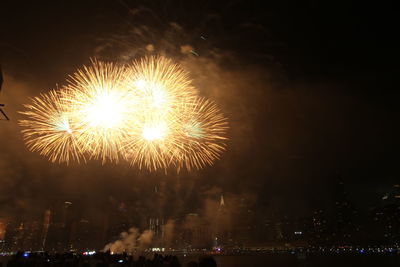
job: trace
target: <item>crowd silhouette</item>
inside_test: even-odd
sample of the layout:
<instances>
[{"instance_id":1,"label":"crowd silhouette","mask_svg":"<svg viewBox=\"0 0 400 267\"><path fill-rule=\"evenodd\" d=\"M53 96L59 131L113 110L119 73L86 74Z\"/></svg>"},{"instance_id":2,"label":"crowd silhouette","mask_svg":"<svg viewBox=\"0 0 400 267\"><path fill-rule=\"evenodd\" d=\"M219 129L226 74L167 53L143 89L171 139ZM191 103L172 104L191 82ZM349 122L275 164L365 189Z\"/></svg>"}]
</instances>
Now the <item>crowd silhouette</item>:
<instances>
[{"instance_id":1,"label":"crowd silhouette","mask_svg":"<svg viewBox=\"0 0 400 267\"><path fill-rule=\"evenodd\" d=\"M183 266L179 261L177 256L156 254L151 258L145 258L143 255L136 258L130 255L125 254L112 254L108 252L99 252L92 255L87 255L72 253L60 253L50 254L46 252L33 252L35 253L18 252L9 260L6 266L9 267L25 266L34 267L40 266L55 267L126 267L195 267L217 267L216 261L211 257L204 257L198 261L192 261ZM4 267L3 266L0 262L0 267Z\"/></svg>"}]
</instances>

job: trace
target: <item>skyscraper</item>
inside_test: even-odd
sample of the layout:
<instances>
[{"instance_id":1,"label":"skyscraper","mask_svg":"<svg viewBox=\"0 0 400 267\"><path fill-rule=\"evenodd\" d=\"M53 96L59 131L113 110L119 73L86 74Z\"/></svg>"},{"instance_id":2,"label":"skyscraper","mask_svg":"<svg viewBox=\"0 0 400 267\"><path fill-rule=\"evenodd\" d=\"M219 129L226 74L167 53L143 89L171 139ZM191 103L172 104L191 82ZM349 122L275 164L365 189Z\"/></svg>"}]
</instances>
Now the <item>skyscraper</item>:
<instances>
[{"instance_id":1,"label":"skyscraper","mask_svg":"<svg viewBox=\"0 0 400 267\"><path fill-rule=\"evenodd\" d=\"M149 231L150 229L153 233L153 238L157 243L157 240L160 244L161 246L164 236L163 226L164 224L164 219L160 218L149 218Z\"/></svg>"},{"instance_id":2,"label":"skyscraper","mask_svg":"<svg viewBox=\"0 0 400 267\"><path fill-rule=\"evenodd\" d=\"M62 220L63 228L63 236L62 241L64 248L65 251L69 251L69 250L73 249L72 238L71 234L72 234L73 219L72 208L72 202L66 201L64 202L63 211L63 216Z\"/></svg>"},{"instance_id":3,"label":"skyscraper","mask_svg":"<svg viewBox=\"0 0 400 267\"><path fill-rule=\"evenodd\" d=\"M23 238L23 243L21 249L29 251L36 251L40 249L41 249L40 239L41 235L41 223L37 220L30 220L25 223L24 235Z\"/></svg>"},{"instance_id":4,"label":"skyscraper","mask_svg":"<svg viewBox=\"0 0 400 267\"><path fill-rule=\"evenodd\" d=\"M17 251L21 249L22 249L23 244L23 240L25 231L25 227L23 222L20 222L14 229L13 233L12 242L10 248L11 251Z\"/></svg>"},{"instance_id":5,"label":"skyscraper","mask_svg":"<svg viewBox=\"0 0 400 267\"><path fill-rule=\"evenodd\" d=\"M335 218L333 226L333 235L337 241L339 245L347 244L351 243L354 236L357 232L357 228L355 224L355 220L358 215L357 211L352 203L349 199L346 191L344 182L340 181L336 186L335 199Z\"/></svg>"},{"instance_id":6,"label":"skyscraper","mask_svg":"<svg viewBox=\"0 0 400 267\"><path fill-rule=\"evenodd\" d=\"M222 246L227 245L229 240L230 234L229 232L230 228L230 223L228 210L225 204L225 201L223 195L221 194L218 208L216 216L215 226L214 237L213 236L214 243L214 247L218 247Z\"/></svg>"}]
</instances>

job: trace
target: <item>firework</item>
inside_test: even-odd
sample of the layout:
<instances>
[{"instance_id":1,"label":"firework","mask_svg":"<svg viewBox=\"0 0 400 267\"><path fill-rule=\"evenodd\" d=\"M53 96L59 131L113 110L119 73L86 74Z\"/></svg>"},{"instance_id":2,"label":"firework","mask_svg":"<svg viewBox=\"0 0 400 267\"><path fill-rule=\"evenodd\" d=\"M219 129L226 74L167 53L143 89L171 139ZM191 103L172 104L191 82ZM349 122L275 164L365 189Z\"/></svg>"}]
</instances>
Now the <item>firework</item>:
<instances>
[{"instance_id":1,"label":"firework","mask_svg":"<svg viewBox=\"0 0 400 267\"><path fill-rule=\"evenodd\" d=\"M128 146L127 155L131 163L153 170L158 169L167 169L174 166L178 171L181 169L200 169L207 165L212 165L215 160L219 158L221 153L226 149L226 132L228 128L227 120L212 101L200 98L195 98L190 102L184 103L171 112L170 116L160 117L148 120L140 127L136 128L135 134L128 139Z\"/></svg>"},{"instance_id":2,"label":"firework","mask_svg":"<svg viewBox=\"0 0 400 267\"><path fill-rule=\"evenodd\" d=\"M46 94L42 94L38 97L31 99L31 104L24 105L27 111L19 112L30 119L18 121L20 125L25 128L22 131L24 139L28 148L32 151L36 151L43 155L47 156L52 162L68 162L72 159L77 161L84 160L83 151L78 137L79 133L71 126L71 111L68 107L63 99L63 95L64 91L57 91L53 90Z\"/></svg>"},{"instance_id":3,"label":"firework","mask_svg":"<svg viewBox=\"0 0 400 267\"><path fill-rule=\"evenodd\" d=\"M177 107L193 98L197 95L197 91L191 84L188 73L175 64L169 59L160 56L156 57L147 57L138 61L133 62L128 68L130 70L128 80L129 88L131 92L137 100L143 112L150 113L159 115L168 113Z\"/></svg>"},{"instance_id":4,"label":"firework","mask_svg":"<svg viewBox=\"0 0 400 267\"><path fill-rule=\"evenodd\" d=\"M202 98L198 98L191 102L187 103L183 108L185 116L181 116L179 123L179 128L177 129L179 140L174 141L177 144L174 150L175 159L178 169L183 168L190 170L193 168L200 169L207 165L212 165L215 160L219 158L221 153L226 149L226 133L228 128L228 124L227 120L212 101Z\"/></svg>"},{"instance_id":5,"label":"firework","mask_svg":"<svg viewBox=\"0 0 400 267\"><path fill-rule=\"evenodd\" d=\"M172 164L172 159L177 158L172 154L176 145L178 124L184 104L191 101L195 98L197 92L192 85L187 73L169 59L162 57L148 57L134 63L129 66L130 72L129 80L130 92L133 94L137 104L135 119L130 126L130 138L126 139L125 146L125 157L133 164L137 164L141 167L144 166L150 169L166 168Z\"/></svg>"},{"instance_id":6,"label":"firework","mask_svg":"<svg viewBox=\"0 0 400 267\"><path fill-rule=\"evenodd\" d=\"M68 85L66 86L65 103L71 107L74 126L80 133L79 138L84 150L93 158L99 158L104 162L108 160L113 161L118 161L122 140L127 137L128 126L134 118L136 101L133 96L129 91L126 83L127 71L123 66L93 60L91 66L87 66L71 75Z\"/></svg>"}]
</instances>

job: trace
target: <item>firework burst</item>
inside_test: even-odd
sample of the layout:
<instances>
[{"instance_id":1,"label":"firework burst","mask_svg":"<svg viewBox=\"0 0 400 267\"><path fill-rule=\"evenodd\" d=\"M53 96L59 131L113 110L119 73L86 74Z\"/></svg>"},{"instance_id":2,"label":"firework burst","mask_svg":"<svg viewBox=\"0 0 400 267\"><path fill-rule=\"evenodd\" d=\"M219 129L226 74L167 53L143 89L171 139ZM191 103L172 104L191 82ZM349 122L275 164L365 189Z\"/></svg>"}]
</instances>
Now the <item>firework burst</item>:
<instances>
[{"instance_id":1,"label":"firework burst","mask_svg":"<svg viewBox=\"0 0 400 267\"><path fill-rule=\"evenodd\" d=\"M151 170L174 168L181 169L200 169L213 163L225 149L227 121L213 102L197 97L197 91L191 84L188 73L165 57L148 57L125 66L93 60L91 64L75 72L61 90L49 92L33 99L31 104L25 105L27 111L20 112L29 118L20 121L24 138L29 149L46 156L53 162L68 162L72 160L80 161L89 158L100 159L104 162L117 162L122 158L134 165Z\"/></svg>"},{"instance_id":2,"label":"firework burst","mask_svg":"<svg viewBox=\"0 0 400 267\"><path fill-rule=\"evenodd\" d=\"M175 64L169 59L159 56L156 57L152 56L134 62L128 66L129 72L128 82L130 90L142 108L142 111L154 113L159 115L168 113L177 107L193 98L197 95L197 91L191 84L188 73Z\"/></svg>"},{"instance_id":3,"label":"firework burst","mask_svg":"<svg viewBox=\"0 0 400 267\"><path fill-rule=\"evenodd\" d=\"M226 143L227 139L226 134L228 128L228 124L227 120L212 101L202 98L198 98L191 102L187 103L183 108L183 112L179 122L179 129L177 129L179 139L175 142L177 145L175 149L176 162L178 169L183 168L190 170L194 168L200 169L207 165L212 165L215 160L219 158L221 154L226 148Z\"/></svg>"},{"instance_id":4,"label":"firework burst","mask_svg":"<svg viewBox=\"0 0 400 267\"><path fill-rule=\"evenodd\" d=\"M24 128L22 131L24 139L28 148L32 151L38 152L42 155L47 156L51 162L63 162L68 163L71 159L76 161L85 160L82 149L82 145L79 141L79 133L71 126L72 118L72 113L65 101L63 95L65 92L62 90L58 91L52 90L46 94L42 94L38 97L31 98L31 104L24 105L27 110L21 113L30 119L20 120L19 123Z\"/></svg>"},{"instance_id":5,"label":"firework burst","mask_svg":"<svg viewBox=\"0 0 400 267\"><path fill-rule=\"evenodd\" d=\"M90 66L87 66L71 75L68 85L66 86L65 103L71 107L74 127L79 130L79 136L80 142L84 145L83 150L87 152L92 158L100 158L103 162L108 161L118 161L122 140L127 137L128 126L134 117L135 109L135 99L131 97L133 94L129 92L126 82L128 75L126 68L110 63L101 62L94 60Z\"/></svg>"},{"instance_id":6,"label":"firework burst","mask_svg":"<svg viewBox=\"0 0 400 267\"><path fill-rule=\"evenodd\" d=\"M146 167L150 169L166 168L171 165L174 158L173 152L177 140L176 136L178 127L178 123L184 103L192 101L198 93L192 85L187 73L169 59L162 57L148 57L133 63L129 66L130 72L129 80L130 90L137 102L137 111L135 115L135 120L131 125L130 138L126 139L125 146L125 156L131 163Z\"/></svg>"}]
</instances>

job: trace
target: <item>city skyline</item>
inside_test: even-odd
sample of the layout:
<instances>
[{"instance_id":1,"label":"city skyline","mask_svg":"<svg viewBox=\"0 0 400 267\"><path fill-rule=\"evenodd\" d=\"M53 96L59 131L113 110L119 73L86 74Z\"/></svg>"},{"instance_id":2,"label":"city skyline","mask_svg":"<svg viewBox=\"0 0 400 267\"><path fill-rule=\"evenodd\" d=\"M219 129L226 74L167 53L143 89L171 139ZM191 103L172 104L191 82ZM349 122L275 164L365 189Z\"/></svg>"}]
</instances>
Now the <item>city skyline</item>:
<instances>
[{"instance_id":1,"label":"city skyline","mask_svg":"<svg viewBox=\"0 0 400 267\"><path fill-rule=\"evenodd\" d=\"M148 213L137 216L137 211L130 208L123 202L115 203L102 213L102 218L93 218L86 214L79 214L79 208L69 201L56 204L34 218L24 218L23 214L14 218L0 217L0 244L3 251L25 250L30 251L87 251L109 249L117 253L128 252L132 249L116 243L132 235L138 238L149 230L148 248L165 249L216 249L223 250L258 247L276 247L339 246L396 245L399 237L400 222L398 214L400 209L400 185L394 185L390 191L377 200L377 205L362 211L349 200L343 182L338 182L338 189L332 210L318 209L298 217L290 214L263 213L254 209L254 205L249 205L249 200L244 198L239 200L230 198L226 201L222 194L214 198L211 206L176 217L154 213ZM207 215L206 210L212 213ZM139 243L134 248L140 247Z\"/></svg>"}]
</instances>

